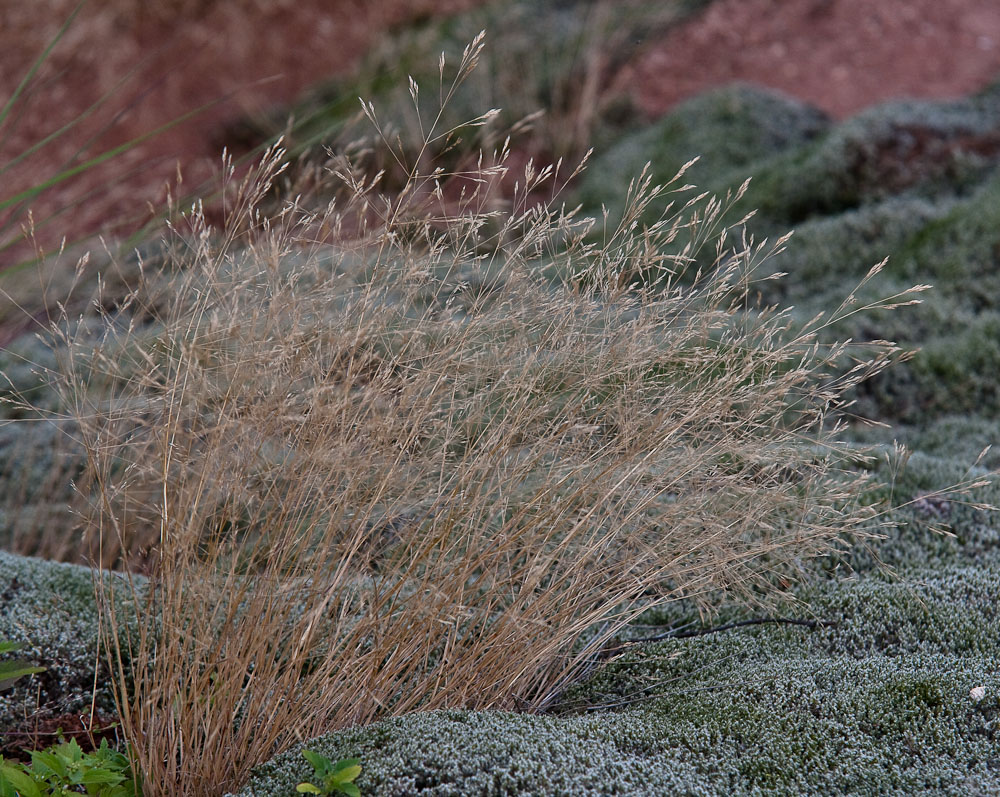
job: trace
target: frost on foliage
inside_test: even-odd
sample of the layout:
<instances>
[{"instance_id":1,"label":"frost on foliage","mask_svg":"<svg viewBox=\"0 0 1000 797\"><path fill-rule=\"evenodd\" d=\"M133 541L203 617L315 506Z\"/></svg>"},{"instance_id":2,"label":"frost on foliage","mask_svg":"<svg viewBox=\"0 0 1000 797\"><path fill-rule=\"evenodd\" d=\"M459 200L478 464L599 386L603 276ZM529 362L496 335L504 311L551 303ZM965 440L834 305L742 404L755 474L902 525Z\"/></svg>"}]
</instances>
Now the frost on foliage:
<instances>
[{"instance_id":1,"label":"frost on foliage","mask_svg":"<svg viewBox=\"0 0 1000 797\"><path fill-rule=\"evenodd\" d=\"M332 759L349 755L361 757L363 771L357 782L363 793L383 795L507 795L645 793L708 795L715 792L699 782L696 771L675 751L663 750L652 756L632 739L628 724L615 717L585 717L566 719L491 712L443 711L408 715L359 730L330 735L305 746ZM310 774L299 751L294 749L261 767L241 795L295 795L295 785Z\"/></svg>"},{"instance_id":2,"label":"frost on foliage","mask_svg":"<svg viewBox=\"0 0 1000 797\"><path fill-rule=\"evenodd\" d=\"M92 572L89 568L17 556L0 550L0 638L23 644L17 656L35 665L45 667L47 671L22 679L10 690L0 693L0 733L46 716L58 717L70 713L89 712L93 696L96 665L99 669L97 709L108 714L114 709L109 680L105 672L104 655L98 651L99 621ZM121 596L122 616L127 616L127 601Z\"/></svg>"},{"instance_id":3,"label":"frost on foliage","mask_svg":"<svg viewBox=\"0 0 1000 797\"><path fill-rule=\"evenodd\" d=\"M843 579L846 568L822 570L798 594L809 606L787 612L834 623L823 627L761 625L637 646L585 683L567 692L554 715L539 716L461 711L418 714L327 736L303 745L330 758L361 757L363 770L357 782L364 793L384 795L629 794L751 795L849 794L926 795L1000 793L1000 671L1000 616L995 607L1000 574L1000 539L993 516L955 501L946 518L949 536L930 529L918 506L897 510L903 524L873 548L898 570L895 579L859 552L853 555L854 577ZM967 470L967 462L916 454L896 484L895 501L904 502L953 482ZM258 768L241 797L289 796L312 772L297 748ZM680 603L643 619L675 624L694 619ZM719 624L748 616L733 608L716 620ZM978 498L997 502L988 489Z\"/></svg>"},{"instance_id":4,"label":"frost on foliage","mask_svg":"<svg viewBox=\"0 0 1000 797\"><path fill-rule=\"evenodd\" d=\"M979 793L1000 791L1000 775L995 768L1000 716L996 662L1000 657L1000 622L993 611L990 584L1000 583L1000 568L980 571L956 568L937 575L925 571L924 585L883 582L832 585L813 605L818 616L836 619L838 626L820 630L764 625L640 647L564 699L564 714L538 717L482 712L442 712L414 715L308 742L306 747L331 757L361 757L364 771L357 784L367 793L384 795L577 794L846 794L964 794L974 784ZM296 749L259 768L243 795L289 795L310 770Z\"/></svg>"}]
</instances>

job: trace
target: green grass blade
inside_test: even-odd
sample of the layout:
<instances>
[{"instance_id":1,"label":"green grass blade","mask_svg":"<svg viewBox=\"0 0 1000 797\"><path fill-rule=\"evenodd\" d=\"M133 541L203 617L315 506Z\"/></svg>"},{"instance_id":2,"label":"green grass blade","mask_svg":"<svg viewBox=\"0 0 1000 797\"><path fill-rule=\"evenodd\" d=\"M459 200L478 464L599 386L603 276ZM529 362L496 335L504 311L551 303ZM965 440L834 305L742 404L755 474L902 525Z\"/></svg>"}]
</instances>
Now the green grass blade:
<instances>
[{"instance_id":1,"label":"green grass blade","mask_svg":"<svg viewBox=\"0 0 1000 797\"><path fill-rule=\"evenodd\" d=\"M54 141L62 137L101 107L138 71L138 65L124 76L103 96L69 122L46 136L4 164L0 168L0 176L4 173Z\"/></svg>"},{"instance_id":2,"label":"green grass blade","mask_svg":"<svg viewBox=\"0 0 1000 797\"><path fill-rule=\"evenodd\" d=\"M2 125L25 89L48 58L56 44L60 41L87 0L81 0L45 49L36 60L18 85L14 92L0 111L0 125Z\"/></svg>"},{"instance_id":3,"label":"green grass blade","mask_svg":"<svg viewBox=\"0 0 1000 797\"><path fill-rule=\"evenodd\" d=\"M189 119L215 104L217 100L189 112L153 130L143 134L68 169L64 170L53 176L0 202L0 210L4 210L19 203L33 198L42 192L96 166L101 164L129 150L135 146Z\"/></svg>"}]
</instances>

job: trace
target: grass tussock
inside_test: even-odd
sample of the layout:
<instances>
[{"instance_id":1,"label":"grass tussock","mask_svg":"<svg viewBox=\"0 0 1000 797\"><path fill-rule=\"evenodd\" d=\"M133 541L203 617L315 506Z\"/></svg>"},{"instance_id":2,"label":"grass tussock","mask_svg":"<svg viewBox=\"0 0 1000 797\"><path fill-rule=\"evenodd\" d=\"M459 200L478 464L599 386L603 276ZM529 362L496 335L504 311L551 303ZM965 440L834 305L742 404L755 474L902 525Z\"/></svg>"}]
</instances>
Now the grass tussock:
<instances>
[{"instance_id":1,"label":"grass tussock","mask_svg":"<svg viewBox=\"0 0 1000 797\"><path fill-rule=\"evenodd\" d=\"M557 178L557 168L525 170L511 205L496 199L507 151L490 152L473 172L445 175L417 159L400 194L382 194L378 176L341 158L329 163L329 180L342 188L329 205L295 198L266 211L285 162L277 147L245 181L227 187L227 221L214 230L196 207L176 224L168 255L125 300L97 302L105 322L100 334L66 335L65 401L72 403L89 456L93 489L88 531L105 560L143 561L153 577L141 600L140 630L124 650L108 635L121 680L121 719L148 794L217 794L245 783L251 767L311 735L420 708L542 709L593 663L603 644L644 607L683 596L707 598L720 588L757 596L780 574L865 528L872 512L858 498L864 486L826 420L848 389L890 362L892 345L820 347L814 338L829 318L795 332L786 314L752 306L754 270L775 247L755 245L722 225L728 202L637 179L621 226L604 234L560 205L527 202ZM672 200L659 223L643 230L633 223L651 205ZM716 246L715 269L694 271L698 250ZM481 38L463 55L459 80L476 64ZM449 135L428 123L428 140ZM855 311L849 300L832 317Z\"/></svg>"}]
</instances>

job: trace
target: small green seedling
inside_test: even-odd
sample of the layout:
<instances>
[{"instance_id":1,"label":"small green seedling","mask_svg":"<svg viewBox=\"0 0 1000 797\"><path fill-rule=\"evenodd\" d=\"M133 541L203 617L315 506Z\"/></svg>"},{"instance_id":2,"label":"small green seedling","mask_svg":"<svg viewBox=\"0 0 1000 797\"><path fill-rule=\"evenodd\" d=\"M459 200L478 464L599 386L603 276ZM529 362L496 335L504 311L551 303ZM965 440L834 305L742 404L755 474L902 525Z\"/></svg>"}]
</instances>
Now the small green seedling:
<instances>
[{"instance_id":1,"label":"small green seedling","mask_svg":"<svg viewBox=\"0 0 1000 797\"><path fill-rule=\"evenodd\" d=\"M27 675L43 672L46 668L30 666L22 660L0 661L0 692L11 688L17 680ZM0 656L23 647L20 644L0 639Z\"/></svg>"},{"instance_id":2,"label":"small green seedling","mask_svg":"<svg viewBox=\"0 0 1000 797\"><path fill-rule=\"evenodd\" d=\"M92 753L84 753L75 738L41 751L31 752L31 765L6 761L0 755L0 797L66 797L82 793L96 797L141 797L141 788L137 788L128 757L108 746L107 740L103 740L99 749Z\"/></svg>"},{"instance_id":3,"label":"small green seedling","mask_svg":"<svg viewBox=\"0 0 1000 797\"><path fill-rule=\"evenodd\" d=\"M344 759L335 763L323 756L308 750L303 750L302 754L315 770L315 774L321 785L316 785L310 782L299 783L296 788L297 792L301 793L325 795L344 794L350 797L360 797L360 790L353 782L361 772L360 759Z\"/></svg>"}]
</instances>

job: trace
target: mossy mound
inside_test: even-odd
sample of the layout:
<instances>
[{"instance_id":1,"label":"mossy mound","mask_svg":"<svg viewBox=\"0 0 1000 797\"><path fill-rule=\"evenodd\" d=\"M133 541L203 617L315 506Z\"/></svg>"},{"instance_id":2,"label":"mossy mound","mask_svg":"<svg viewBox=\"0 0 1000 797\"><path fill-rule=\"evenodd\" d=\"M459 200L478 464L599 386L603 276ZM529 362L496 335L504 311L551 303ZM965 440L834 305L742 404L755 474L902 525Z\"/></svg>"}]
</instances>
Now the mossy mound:
<instances>
[{"instance_id":1,"label":"mossy mound","mask_svg":"<svg viewBox=\"0 0 1000 797\"><path fill-rule=\"evenodd\" d=\"M963 496L923 497L966 476L968 461L917 453L899 474L891 458L877 465L879 477L891 482L898 524L882 539L821 562L795 594L799 603L784 610L786 616L814 622L812 626L765 623L635 645L588 681L566 692L553 714L542 716L460 711L417 714L315 739L302 746L332 758L361 757L363 770L358 782L364 793L395 795L605 794L780 795L865 793L899 795L990 794L1000 790L1000 681L995 664L1000 657L1000 615L995 606L1000 579L1000 534L992 514L968 505ZM297 748L260 767L242 795L290 796L312 772ZM644 616L644 623L676 628L699 621L693 609L679 602ZM720 625L761 617L745 609L728 608L714 621ZM635 638L661 630L634 626L625 636ZM995 486L974 497L997 501L1000 489Z\"/></svg>"},{"instance_id":2,"label":"mossy mound","mask_svg":"<svg viewBox=\"0 0 1000 797\"><path fill-rule=\"evenodd\" d=\"M639 131L627 136L594 160L582 178L576 197L586 208L595 209L610 201L619 201L625 196L630 180L640 174L646 163L650 164L649 176L654 184L667 184L684 164L697 157L700 161L685 175L685 180L702 187L725 189L739 187L755 165L788 150L796 151L827 131L830 122L821 111L784 95L748 84L734 84L706 92L679 105L676 109Z\"/></svg>"},{"instance_id":3,"label":"mossy mound","mask_svg":"<svg viewBox=\"0 0 1000 797\"><path fill-rule=\"evenodd\" d=\"M960 193L976 186L1000 156L1000 101L993 91L957 101L900 101L877 106L833 127L822 138L759 164L749 171L754 180L745 200L748 207L756 208L769 224L791 228L816 217L834 215L895 196L935 196Z\"/></svg>"},{"instance_id":4,"label":"mossy mound","mask_svg":"<svg viewBox=\"0 0 1000 797\"><path fill-rule=\"evenodd\" d=\"M16 657L47 670L18 681L11 690L0 692L0 736L51 718L90 712L92 706L105 715L114 714L114 700L104 652L100 645L102 625L97 606L97 588L90 568L18 556L0 550L0 639L23 644ZM118 576L109 576L104 588L114 590L123 633L127 631L134 611L130 609L130 590ZM140 588L145 581L136 575L135 582Z\"/></svg>"},{"instance_id":5,"label":"mossy mound","mask_svg":"<svg viewBox=\"0 0 1000 797\"><path fill-rule=\"evenodd\" d=\"M920 451L934 451L938 456L962 462L971 462L982 456L981 467L991 470L1000 470L1000 448L996 445L1000 438L1000 419L991 419L961 415L947 415L939 418L924 428L898 430L902 433L896 436L912 449Z\"/></svg>"},{"instance_id":6,"label":"mossy mound","mask_svg":"<svg viewBox=\"0 0 1000 797\"><path fill-rule=\"evenodd\" d=\"M823 632L776 628L738 629L689 640L673 640L645 646L619 661L567 699L579 714L566 717L541 717L473 712L417 714L310 742L306 747L331 757L361 756L364 771L358 782L366 794L574 794L987 794L1000 789L997 754L1000 684L995 670L997 619L988 607L978 615L966 615L960 598L962 573L943 576L953 589L930 589L930 609L914 596L900 603L902 586L844 592L838 600L816 605L820 612L839 612L840 628ZM243 795L289 795L311 773L295 750L260 768ZM983 686L987 696L977 701L969 692ZM907 628L916 632L900 641Z\"/></svg>"},{"instance_id":7,"label":"mossy mound","mask_svg":"<svg viewBox=\"0 0 1000 797\"><path fill-rule=\"evenodd\" d=\"M363 771L357 782L363 793L385 795L507 795L511 794L568 795L647 793L678 794L712 794L704 789L689 792L690 784L698 782L691 767L668 751L650 757L629 740L628 723L612 716L563 719L491 712L442 711L414 714L310 742L305 747L335 760L346 755L361 756ZM241 795L295 795L295 785L309 778L309 769L296 749L261 767Z\"/></svg>"},{"instance_id":8,"label":"mossy mound","mask_svg":"<svg viewBox=\"0 0 1000 797\"><path fill-rule=\"evenodd\" d=\"M785 279L758 284L762 303L794 307L801 322L840 306L875 264L889 257L883 272L860 291L849 310L920 284L931 284L920 305L893 312L851 314L827 330L827 339L892 340L917 355L868 383L858 394L860 416L923 427L940 417L968 414L985 418L1000 417L1000 393L996 390L1000 305L1000 83L976 95L952 101L899 101L875 107L836 125L828 125L817 112L759 89L731 85L690 100L646 129L629 136L593 163L576 196L593 213L612 196L622 197L629 178L650 160L652 182L667 182L687 159L700 154L702 159L686 177L700 188L723 195L751 176L750 188L734 212L758 210L748 229L758 240L796 230L783 252L763 263L760 277L786 271Z\"/></svg>"},{"instance_id":9,"label":"mossy mound","mask_svg":"<svg viewBox=\"0 0 1000 797\"><path fill-rule=\"evenodd\" d=\"M859 340L890 339L916 354L912 359L881 374L861 389L861 414L894 423L926 426L937 418L961 414L1000 417L1000 397L995 378L1000 360L1000 200L1000 174L990 172L982 184L966 196L946 195L935 199L898 197L837 215L811 221L799 227L785 251L771 260L767 268L787 272L786 279L761 285L766 301L795 306L801 319L835 307L851 292L872 265L888 256L884 272L857 294L859 305L902 292L916 283L930 284L932 289L920 295L921 304L894 311L856 314L829 329L831 337Z\"/></svg>"},{"instance_id":10,"label":"mossy mound","mask_svg":"<svg viewBox=\"0 0 1000 797\"><path fill-rule=\"evenodd\" d=\"M974 189L1000 158L1000 91L992 89L969 98L952 101L899 101L877 106L834 126L819 111L763 89L736 85L710 91L683 103L655 123L630 135L593 163L579 195L585 205L594 209L610 199L605 186L618 184L624 175L634 175L648 159L654 182L665 183L690 157L701 156L703 161L688 175L699 187L721 193L751 176L751 185L741 207L759 212L755 226L769 234L786 231L810 220L838 214L895 197L936 197L959 194ZM595 194L593 186L605 188Z\"/></svg>"},{"instance_id":11,"label":"mossy mound","mask_svg":"<svg viewBox=\"0 0 1000 797\"><path fill-rule=\"evenodd\" d=\"M811 306L819 306L836 290L858 282L875 262L888 258L881 284L890 286L930 282L936 291L925 298L928 305L947 304L949 310L972 313L998 308L995 293L1000 245L1000 172L984 171L982 182L965 196L950 194L934 197L897 196L841 213L814 219L797 227L787 249L768 264L770 269L788 272L789 277L768 287L769 296L795 302L809 301Z\"/></svg>"}]
</instances>

